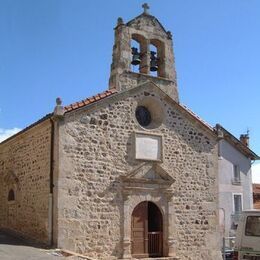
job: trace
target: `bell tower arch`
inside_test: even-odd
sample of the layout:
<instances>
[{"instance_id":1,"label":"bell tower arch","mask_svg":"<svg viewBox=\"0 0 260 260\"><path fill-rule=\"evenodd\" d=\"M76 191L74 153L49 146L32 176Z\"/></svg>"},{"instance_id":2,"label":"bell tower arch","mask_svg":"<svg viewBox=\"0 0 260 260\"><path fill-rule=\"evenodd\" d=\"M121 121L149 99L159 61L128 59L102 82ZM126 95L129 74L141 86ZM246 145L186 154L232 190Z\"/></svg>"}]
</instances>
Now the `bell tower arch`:
<instances>
[{"instance_id":1,"label":"bell tower arch","mask_svg":"<svg viewBox=\"0 0 260 260\"><path fill-rule=\"evenodd\" d=\"M109 84L109 88L115 88L119 91L134 87L148 80L152 81L176 101L179 102L175 66L173 47L172 36L170 32L165 30L159 21L153 16L148 13L149 6L145 3L143 6L145 12L126 23L124 23L122 18L118 18L117 25L115 29L115 40L113 48L113 54ZM130 45L133 41L137 42L138 47Z\"/></svg>"}]
</instances>

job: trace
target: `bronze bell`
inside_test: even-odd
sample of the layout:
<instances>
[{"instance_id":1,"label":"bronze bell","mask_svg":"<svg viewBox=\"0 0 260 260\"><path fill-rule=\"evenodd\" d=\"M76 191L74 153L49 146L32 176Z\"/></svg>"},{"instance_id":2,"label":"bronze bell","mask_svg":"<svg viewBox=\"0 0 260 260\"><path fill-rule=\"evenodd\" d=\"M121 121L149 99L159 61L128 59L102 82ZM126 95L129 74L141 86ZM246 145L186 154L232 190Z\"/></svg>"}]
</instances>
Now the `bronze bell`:
<instances>
[{"instance_id":1,"label":"bronze bell","mask_svg":"<svg viewBox=\"0 0 260 260\"><path fill-rule=\"evenodd\" d=\"M132 55L132 60L131 64L134 65L139 65L141 61L140 58L140 53L139 53L137 48L133 47L130 49L132 49L132 53L133 57Z\"/></svg>"},{"instance_id":2,"label":"bronze bell","mask_svg":"<svg viewBox=\"0 0 260 260\"><path fill-rule=\"evenodd\" d=\"M152 51L150 53L151 57L150 55L150 71L154 71L153 72L158 70L158 58L154 55L156 55L156 52Z\"/></svg>"}]
</instances>

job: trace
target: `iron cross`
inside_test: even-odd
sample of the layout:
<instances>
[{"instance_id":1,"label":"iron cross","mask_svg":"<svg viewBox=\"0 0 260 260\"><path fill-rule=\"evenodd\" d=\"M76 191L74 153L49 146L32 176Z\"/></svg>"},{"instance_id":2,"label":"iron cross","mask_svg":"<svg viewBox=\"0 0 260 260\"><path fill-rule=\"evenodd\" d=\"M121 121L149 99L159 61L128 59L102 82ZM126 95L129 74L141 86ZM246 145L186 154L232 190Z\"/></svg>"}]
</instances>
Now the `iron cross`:
<instances>
[{"instance_id":1,"label":"iron cross","mask_svg":"<svg viewBox=\"0 0 260 260\"><path fill-rule=\"evenodd\" d=\"M145 2L142 6L144 10L144 13L147 14L148 14L148 9L150 8L148 4L146 3Z\"/></svg>"}]
</instances>

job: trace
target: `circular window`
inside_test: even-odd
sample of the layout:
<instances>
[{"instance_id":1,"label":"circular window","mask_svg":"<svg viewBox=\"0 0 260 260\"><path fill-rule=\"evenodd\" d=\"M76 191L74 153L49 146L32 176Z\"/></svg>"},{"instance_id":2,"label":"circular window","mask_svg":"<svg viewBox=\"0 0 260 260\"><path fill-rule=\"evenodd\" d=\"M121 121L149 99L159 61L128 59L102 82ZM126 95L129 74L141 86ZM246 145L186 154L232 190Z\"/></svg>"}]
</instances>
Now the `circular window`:
<instances>
[{"instance_id":1,"label":"circular window","mask_svg":"<svg viewBox=\"0 0 260 260\"><path fill-rule=\"evenodd\" d=\"M138 106L136 110L136 118L138 122L141 126L148 126L151 122L151 114L149 110L144 106Z\"/></svg>"},{"instance_id":2,"label":"circular window","mask_svg":"<svg viewBox=\"0 0 260 260\"><path fill-rule=\"evenodd\" d=\"M164 111L162 106L161 101L156 98L152 97L144 97L144 98L138 101L137 104L135 111L135 117L140 126L146 129L154 129L159 127L162 123L164 119Z\"/></svg>"}]
</instances>

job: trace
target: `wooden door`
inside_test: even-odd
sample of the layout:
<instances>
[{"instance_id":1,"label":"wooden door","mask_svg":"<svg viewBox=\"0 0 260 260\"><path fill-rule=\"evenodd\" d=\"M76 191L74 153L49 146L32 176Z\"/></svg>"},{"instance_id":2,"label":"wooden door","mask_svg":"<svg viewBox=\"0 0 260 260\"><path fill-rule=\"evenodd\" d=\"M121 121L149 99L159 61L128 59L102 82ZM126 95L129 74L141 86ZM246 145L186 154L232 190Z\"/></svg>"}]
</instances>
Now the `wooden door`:
<instances>
[{"instance_id":1,"label":"wooden door","mask_svg":"<svg viewBox=\"0 0 260 260\"><path fill-rule=\"evenodd\" d=\"M135 257L139 258L143 257L147 257L149 256L148 251L148 202L146 201L141 203L134 209L132 216L132 255Z\"/></svg>"},{"instance_id":2,"label":"wooden door","mask_svg":"<svg viewBox=\"0 0 260 260\"><path fill-rule=\"evenodd\" d=\"M150 202L148 202L148 248L149 256L152 257L159 257L163 255L163 244L162 246L163 236L162 215L159 209L154 203Z\"/></svg>"}]
</instances>

